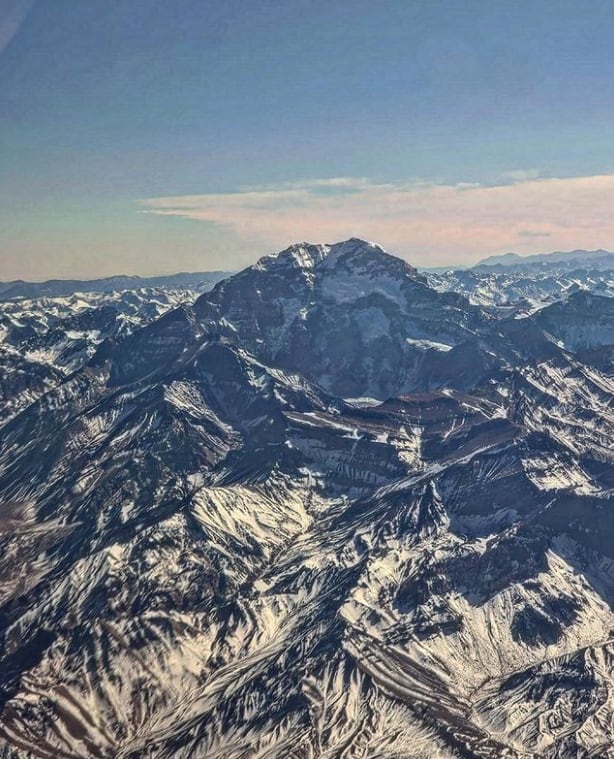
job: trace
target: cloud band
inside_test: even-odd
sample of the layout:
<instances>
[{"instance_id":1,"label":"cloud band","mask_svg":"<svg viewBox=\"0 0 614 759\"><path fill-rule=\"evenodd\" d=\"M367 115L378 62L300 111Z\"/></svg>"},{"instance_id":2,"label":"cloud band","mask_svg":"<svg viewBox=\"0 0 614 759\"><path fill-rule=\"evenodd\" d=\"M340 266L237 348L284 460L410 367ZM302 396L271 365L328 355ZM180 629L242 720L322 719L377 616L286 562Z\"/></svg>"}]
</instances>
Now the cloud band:
<instances>
[{"instance_id":1,"label":"cloud band","mask_svg":"<svg viewBox=\"0 0 614 759\"><path fill-rule=\"evenodd\" d=\"M465 263L488 254L512 250L522 253L534 252L537 238L550 250L605 247L614 243L614 175L562 178L539 178L533 170L512 172L495 184L376 183L364 178L343 177L247 188L227 193L151 198L142 202L148 213L209 222L228 229L255 250L276 249L296 240L329 241L358 236L373 240L419 264Z\"/></svg>"}]
</instances>

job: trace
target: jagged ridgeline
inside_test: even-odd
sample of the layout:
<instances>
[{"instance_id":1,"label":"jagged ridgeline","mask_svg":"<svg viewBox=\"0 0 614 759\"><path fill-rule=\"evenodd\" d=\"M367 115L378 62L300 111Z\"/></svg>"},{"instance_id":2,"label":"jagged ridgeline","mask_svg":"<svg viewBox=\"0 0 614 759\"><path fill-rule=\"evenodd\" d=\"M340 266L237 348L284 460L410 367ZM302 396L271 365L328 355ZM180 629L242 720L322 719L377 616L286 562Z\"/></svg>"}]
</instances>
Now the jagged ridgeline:
<instances>
[{"instance_id":1,"label":"jagged ridgeline","mask_svg":"<svg viewBox=\"0 0 614 759\"><path fill-rule=\"evenodd\" d=\"M614 503L614 307L607 270L580 276L525 271L422 274L374 244L354 239L334 245L299 244L201 290L159 287L116 295L84 294L1 304L0 454L0 757L7 758L331 759L571 758L614 757Z\"/></svg>"}]
</instances>

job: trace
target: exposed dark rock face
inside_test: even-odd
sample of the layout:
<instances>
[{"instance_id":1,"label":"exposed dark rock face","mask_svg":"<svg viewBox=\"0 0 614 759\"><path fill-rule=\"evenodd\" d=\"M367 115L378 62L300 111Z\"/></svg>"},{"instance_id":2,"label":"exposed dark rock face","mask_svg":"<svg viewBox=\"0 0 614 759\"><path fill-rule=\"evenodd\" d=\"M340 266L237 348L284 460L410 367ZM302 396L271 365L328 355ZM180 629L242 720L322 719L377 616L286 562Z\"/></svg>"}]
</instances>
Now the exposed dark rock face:
<instances>
[{"instance_id":1,"label":"exposed dark rock face","mask_svg":"<svg viewBox=\"0 0 614 759\"><path fill-rule=\"evenodd\" d=\"M436 354L474 337L490 322L485 313L453 293L440 294L430 288L414 268L375 245L355 239L333 246L295 245L277 255L261 259L256 265L221 283L197 301L194 311L201 322L214 324L220 335L239 343L264 362L301 374L336 394L346 397L372 396L383 399L415 388L423 366Z\"/></svg>"}]
</instances>

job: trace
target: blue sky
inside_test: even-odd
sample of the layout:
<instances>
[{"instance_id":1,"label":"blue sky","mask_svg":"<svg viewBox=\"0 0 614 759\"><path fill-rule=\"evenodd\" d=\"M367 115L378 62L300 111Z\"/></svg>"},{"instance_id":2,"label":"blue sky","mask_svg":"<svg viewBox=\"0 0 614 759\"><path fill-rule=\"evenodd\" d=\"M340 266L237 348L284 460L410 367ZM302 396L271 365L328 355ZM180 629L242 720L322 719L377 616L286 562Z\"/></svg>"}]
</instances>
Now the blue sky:
<instances>
[{"instance_id":1,"label":"blue sky","mask_svg":"<svg viewBox=\"0 0 614 759\"><path fill-rule=\"evenodd\" d=\"M329 241L351 235L369 237L418 264L465 263L498 251L530 252L578 247L614 247L614 223L609 219L614 195L614 2L453 0L320 2L296 0L274 2L186 0L4 0L0 7L0 279L236 268L296 240Z\"/></svg>"}]
</instances>

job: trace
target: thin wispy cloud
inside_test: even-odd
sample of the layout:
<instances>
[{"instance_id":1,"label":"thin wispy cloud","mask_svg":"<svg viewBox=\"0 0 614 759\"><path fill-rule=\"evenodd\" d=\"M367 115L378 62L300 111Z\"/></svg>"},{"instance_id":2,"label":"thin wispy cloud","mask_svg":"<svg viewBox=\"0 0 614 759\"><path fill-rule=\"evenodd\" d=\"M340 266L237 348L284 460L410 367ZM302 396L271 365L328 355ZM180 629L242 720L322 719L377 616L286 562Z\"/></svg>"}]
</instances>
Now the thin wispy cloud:
<instances>
[{"instance_id":1,"label":"thin wispy cloud","mask_svg":"<svg viewBox=\"0 0 614 759\"><path fill-rule=\"evenodd\" d=\"M521 169L513 170L503 173L496 184L510 184L533 180L540 178L540 173L538 169L532 168L534 169Z\"/></svg>"},{"instance_id":2,"label":"thin wispy cloud","mask_svg":"<svg viewBox=\"0 0 614 759\"><path fill-rule=\"evenodd\" d=\"M0 4L0 56L5 49L16 35L34 4L35 0L3 0Z\"/></svg>"},{"instance_id":3,"label":"thin wispy cloud","mask_svg":"<svg viewBox=\"0 0 614 759\"><path fill-rule=\"evenodd\" d=\"M524 230L520 230L518 233L518 237L534 238L545 237L549 237L551 233L550 232L535 230L528 229Z\"/></svg>"},{"instance_id":4,"label":"thin wispy cloud","mask_svg":"<svg viewBox=\"0 0 614 759\"><path fill-rule=\"evenodd\" d=\"M497 185L482 185L473 183L439 184L418 181L409 183L377 183L364 178L342 177L246 188L227 193L151 198L142 202L148 213L213 223L230 231L256 250L275 249L295 240L332 241L355 235L374 240L420 264L441 264L466 262L492 253L512 250L522 253L535 252L537 239L544 238L550 249L596 248L614 246L614 218L611 212L614 199L614 175L561 178L540 178L534 170L509 174Z\"/></svg>"}]
</instances>

